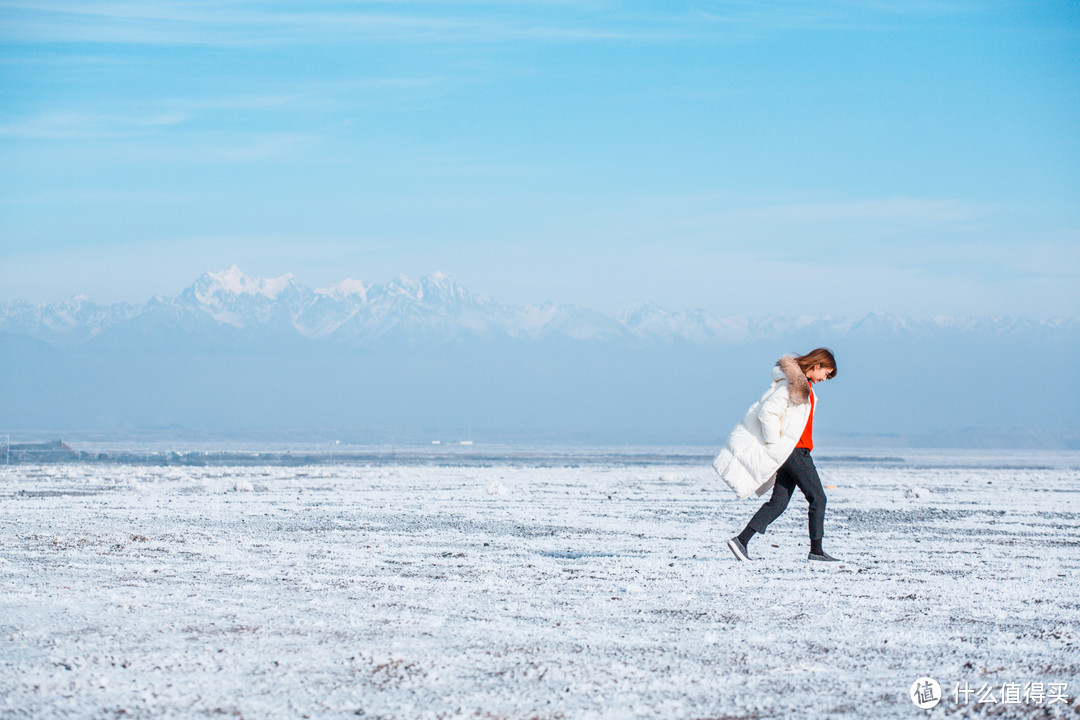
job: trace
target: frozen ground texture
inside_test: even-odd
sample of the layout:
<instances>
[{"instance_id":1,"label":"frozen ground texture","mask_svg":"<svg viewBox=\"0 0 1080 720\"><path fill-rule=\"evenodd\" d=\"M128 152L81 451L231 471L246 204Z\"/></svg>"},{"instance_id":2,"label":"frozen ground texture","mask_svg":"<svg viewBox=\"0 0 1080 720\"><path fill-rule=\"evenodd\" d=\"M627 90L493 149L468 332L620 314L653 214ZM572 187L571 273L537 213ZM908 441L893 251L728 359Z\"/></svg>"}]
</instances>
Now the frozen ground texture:
<instances>
[{"instance_id":1,"label":"frozen ground texture","mask_svg":"<svg viewBox=\"0 0 1080 720\"><path fill-rule=\"evenodd\" d=\"M725 546L760 501L734 502L706 465L535 466L512 461L493 467L156 468L89 465L0 467L0 718L366 717L405 718L520 718L1079 717L1074 696L1080 688L1080 454L974 455L818 460L829 495L825 548L850 561L836 572L813 571L806 562L806 501L799 495L769 533L750 544L753 563L736 563ZM1033 683L1068 683L1068 704L956 703L951 692L956 682L978 687ZM916 709L907 694L919 676L934 677L947 697L930 712Z\"/></svg>"}]
</instances>

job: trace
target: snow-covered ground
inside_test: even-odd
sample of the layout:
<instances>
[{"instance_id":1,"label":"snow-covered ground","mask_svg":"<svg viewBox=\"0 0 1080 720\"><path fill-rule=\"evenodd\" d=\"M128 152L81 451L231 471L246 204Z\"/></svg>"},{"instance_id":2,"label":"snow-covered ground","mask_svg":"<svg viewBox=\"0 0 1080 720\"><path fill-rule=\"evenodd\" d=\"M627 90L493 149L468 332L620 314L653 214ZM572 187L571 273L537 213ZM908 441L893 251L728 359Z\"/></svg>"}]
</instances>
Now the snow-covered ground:
<instances>
[{"instance_id":1,"label":"snow-covered ground","mask_svg":"<svg viewBox=\"0 0 1080 720\"><path fill-rule=\"evenodd\" d=\"M1080 717L1080 454L891 453L874 461L821 452L819 466L829 493L825 548L849 561L836 571L813 570L806 561L806 501L799 495L769 533L751 542L752 563L737 563L724 545L761 501L733 501L706 465L620 464L538 467L512 459L492 467L317 466L296 468L186 468L80 465L0 467L0 718L310 717L469 718ZM923 675L937 680L945 697L932 711L916 709L908 690Z\"/></svg>"}]
</instances>

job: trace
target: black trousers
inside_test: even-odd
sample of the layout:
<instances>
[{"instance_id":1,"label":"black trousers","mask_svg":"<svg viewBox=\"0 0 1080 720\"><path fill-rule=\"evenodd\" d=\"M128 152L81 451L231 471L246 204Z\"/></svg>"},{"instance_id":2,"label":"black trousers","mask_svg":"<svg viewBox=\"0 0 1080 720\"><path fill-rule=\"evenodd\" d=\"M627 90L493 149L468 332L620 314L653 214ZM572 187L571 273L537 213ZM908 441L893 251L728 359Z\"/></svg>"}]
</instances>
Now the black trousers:
<instances>
[{"instance_id":1,"label":"black trousers","mask_svg":"<svg viewBox=\"0 0 1080 720\"><path fill-rule=\"evenodd\" d=\"M826 506L826 495L808 449L796 448L792 454L778 470L772 496L755 514L747 525L758 533L764 533L767 527L785 511L795 487L798 487L809 502L809 535L811 540L819 540L823 538L823 523Z\"/></svg>"}]
</instances>

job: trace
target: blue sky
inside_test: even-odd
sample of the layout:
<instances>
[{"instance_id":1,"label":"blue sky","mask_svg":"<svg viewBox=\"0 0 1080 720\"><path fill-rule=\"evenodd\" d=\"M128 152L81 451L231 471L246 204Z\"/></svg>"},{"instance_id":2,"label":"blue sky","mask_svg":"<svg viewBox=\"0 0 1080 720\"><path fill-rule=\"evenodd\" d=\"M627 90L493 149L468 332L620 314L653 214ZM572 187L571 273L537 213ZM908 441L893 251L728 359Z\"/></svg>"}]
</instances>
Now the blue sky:
<instances>
[{"instance_id":1,"label":"blue sky","mask_svg":"<svg viewBox=\"0 0 1080 720\"><path fill-rule=\"evenodd\" d=\"M475 291L512 303L574 302L612 312L639 301L732 314L858 314L1076 316L1080 308L1080 8L1075 2L895 2L862 0L798 2L361 2L129 1L0 0L0 298L54 301L80 292L101 303L177 293L203 271L238 265L251 276L290 273L315 288L350 277L376 281L443 270Z\"/></svg>"}]
</instances>

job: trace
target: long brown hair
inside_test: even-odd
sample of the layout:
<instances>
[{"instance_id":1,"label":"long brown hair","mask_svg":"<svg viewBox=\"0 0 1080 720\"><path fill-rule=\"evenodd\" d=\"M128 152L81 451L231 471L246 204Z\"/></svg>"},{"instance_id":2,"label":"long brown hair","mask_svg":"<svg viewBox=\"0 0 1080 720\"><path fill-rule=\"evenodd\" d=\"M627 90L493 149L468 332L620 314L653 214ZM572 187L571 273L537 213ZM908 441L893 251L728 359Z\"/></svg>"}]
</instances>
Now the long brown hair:
<instances>
[{"instance_id":1,"label":"long brown hair","mask_svg":"<svg viewBox=\"0 0 1080 720\"><path fill-rule=\"evenodd\" d=\"M828 380L837 376L837 366L833 352L827 348L822 347L813 350L805 355L799 356L794 358L804 373L819 365L829 369Z\"/></svg>"}]
</instances>

